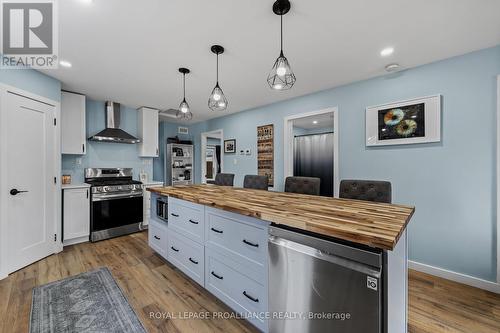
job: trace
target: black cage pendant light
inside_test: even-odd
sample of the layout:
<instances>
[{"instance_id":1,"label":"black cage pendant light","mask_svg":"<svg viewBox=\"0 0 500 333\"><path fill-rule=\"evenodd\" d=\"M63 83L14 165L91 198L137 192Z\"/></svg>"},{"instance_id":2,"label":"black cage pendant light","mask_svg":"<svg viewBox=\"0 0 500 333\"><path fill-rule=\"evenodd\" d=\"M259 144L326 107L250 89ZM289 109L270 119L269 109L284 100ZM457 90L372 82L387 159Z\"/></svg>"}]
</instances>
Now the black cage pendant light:
<instances>
[{"instance_id":1,"label":"black cage pendant light","mask_svg":"<svg viewBox=\"0 0 500 333\"><path fill-rule=\"evenodd\" d=\"M223 111L227 109L228 102L221 88L220 88L218 80L219 64L218 59L220 53L221 55L224 51L224 48L219 45L214 45L211 47L211 51L216 54L217 59L216 62L216 84L209 98L208 103L208 107L213 111Z\"/></svg>"},{"instance_id":2,"label":"black cage pendant light","mask_svg":"<svg viewBox=\"0 0 500 333\"><path fill-rule=\"evenodd\" d=\"M177 112L177 118L187 120L191 120L193 116L193 114L191 113L189 105L186 100L185 87L185 78L186 74L190 73L190 70L186 68L179 68L179 72L183 74L183 99L179 106L179 108Z\"/></svg>"},{"instance_id":3,"label":"black cage pendant light","mask_svg":"<svg viewBox=\"0 0 500 333\"><path fill-rule=\"evenodd\" d=\"M283 15L288 13L291 7L290 1L286 0L277 0L273 5L273 11L275 14L280 16L280 21L281 33L280 37L281 45L280 55L276 60L272 69L268 76L267 80L270 87L275 90L283 90L290 89L294 84L296 80L295 74L293 72L287 59L284 55L283 50Z\"/></svg>"}]
</instances>

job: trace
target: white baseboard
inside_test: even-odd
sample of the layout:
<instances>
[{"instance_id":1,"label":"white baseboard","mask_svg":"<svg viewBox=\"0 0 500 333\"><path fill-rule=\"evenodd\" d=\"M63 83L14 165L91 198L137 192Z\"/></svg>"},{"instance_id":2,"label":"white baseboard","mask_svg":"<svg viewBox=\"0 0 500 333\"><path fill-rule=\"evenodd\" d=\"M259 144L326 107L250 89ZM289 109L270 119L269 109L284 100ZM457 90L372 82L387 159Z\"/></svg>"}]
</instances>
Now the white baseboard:
<instances>
[{"instance_id":1,"label":"white baseboard","mask_svg":"<svg viewBox=\"0 0 500 333\"><path fill-rule=\"evenodd\" d=\"M409 268L418 271L460 283L492 292L500 294L500 284L471 276L440 268L432 266L409 260L408 262Z\"/></svg>"},{"instance_id":2,"label":"white baseboard","mask_svg":"<svg viewBox=\"0 0 500 333\"><path fill-rule=\"evenodd\" d=\"M77 243L89 242L89 237L88 235L86 236L80 237L68 240L65 240L62 245L65 246L79 244ZM61 249L62 251L62 248Z\"/></svg>"}]
</instances>

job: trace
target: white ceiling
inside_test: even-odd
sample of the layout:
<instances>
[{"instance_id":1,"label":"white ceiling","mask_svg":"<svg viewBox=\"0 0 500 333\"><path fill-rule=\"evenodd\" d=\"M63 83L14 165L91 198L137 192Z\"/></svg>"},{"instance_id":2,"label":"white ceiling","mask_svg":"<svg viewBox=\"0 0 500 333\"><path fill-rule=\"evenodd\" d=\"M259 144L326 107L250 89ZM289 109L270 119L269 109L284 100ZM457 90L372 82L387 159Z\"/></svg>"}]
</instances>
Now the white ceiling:
<instances>
[{"instance_id":1,"label":"white ceiling","mask_svg":"<svg viewBox=\"0 0 500 333\"><path fill-rule=\"evenodd\" d=\"M194 114L193 122L205 120L356 81L384 74L384 66L392 61L408 68L476 50L500 44L500 0L292 0L292 9L284 18L284 50L297 77L296 85L289 91L271 91L266 82L267 74L279 52L279 17L270 11L274 0L191 0L94 0L89 4L84 0L59 0L60 16L60 58L71 62L73 67L44 72L61 80L65 89L81 92L94 99L102 100L111 99L133 107L145 105L162 109L178 107L182 95L181 76L176 70L183 65L193 70L187 78L187 98ZM215 80L215 57L210 51L210 46L216 43L223 45L227 50L221 57L220 83L229 101L229 110L217 113L208 110L207 101ZM395 53L383 59L378 52L387 46L395 47Z\"/></svg>"},{"instance_id":2,"label":"white ceiling","mask_svg":"<svg viewBox=\"0 0 500 333\"><path fill-rule=\"evenodd\" d=\"M294 119L292 122L294 127L308 130L312 129L323 128L334 128L333 111L332 113L328 113L310 116L307 116L302 118Z\"/></svg>"}]
</instances>

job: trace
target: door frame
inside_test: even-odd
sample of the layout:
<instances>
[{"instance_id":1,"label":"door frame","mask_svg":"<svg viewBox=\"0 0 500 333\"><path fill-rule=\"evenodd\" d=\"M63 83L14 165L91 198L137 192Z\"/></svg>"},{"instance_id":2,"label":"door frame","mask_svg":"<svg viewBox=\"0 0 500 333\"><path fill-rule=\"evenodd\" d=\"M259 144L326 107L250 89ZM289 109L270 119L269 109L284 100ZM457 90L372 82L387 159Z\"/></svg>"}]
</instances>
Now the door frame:
<instances>
[{"instance_id":1,"label":"door frame","mask_svg":"<svg viewBox=\"0 0 500 333\"><path fill-rule=\"evenodd\" d=\"M293 174L293 120L311 116L329 113L333 113L334 130L333 161L333 171L334 175L333 184L333 189L334 197L338 197L340 180L339 173L339 126L338 107L332 107L328 108L312 111L291 115L284 118L284 174L283 172L284 178L294 175Z\"/></svg>"},{"instance_id":2,"label":"door frame","mask_svg":"<svg viewBox=\"0 0 500 333\"><path fill-rule=\"evenodd\" d=\"M55 177L56 181L53 187L54 217L53 228L56 239L53 244L53 253L57 253L62 251L63 245L61 241L62 237L62 230L61 219L62 211L61 206L62 202L60 177L61 173L61 151L60 102L5 84L0 83L0 107L7 93L13 93L54 107L54 117L56 123L53 136L54 153L54 166L52 170L47 170L47 177ZM5 204L4 193L0 193L0 279L7 277L9 273L6 266L6 236L6 227L3 221L1 211L6 211L2 208ZM0 140L2 140L4 134L0 132Z\"/></svg>"},{"instance_id":3,"label":"door frame","mask_svg":"<svg viewBox=\"0 0 500 333\"><path fill-rule=\"evenodd\" d=\"M223 167L224 165L224 138L223 129L218 129L210 131L201 133L201 169L200 167L201 173L201 177L200 179L202 184L206 184L206 176L205 178L206 170L206 148L208 140L207 140L210 135L220 135L221 145L221 157L220 168L222 173L224 169Z\"/></svg>"},{"instance_id":4,"label":"door frame","mask_svg":"<svg viewBox=\"0 0 500 333\"><path fill-rule=\"evenodd\" d=\"M497 75L497 111L496 115L497 119L497 123L496 153L496 174L496 195L497 199L496 208L496 214L497 216L496 221L497 227L496 225L497 235L496 239L497 257L497 267L496 281L499 288L500 288L500 75Z\"/></svg>"}]
</instances>

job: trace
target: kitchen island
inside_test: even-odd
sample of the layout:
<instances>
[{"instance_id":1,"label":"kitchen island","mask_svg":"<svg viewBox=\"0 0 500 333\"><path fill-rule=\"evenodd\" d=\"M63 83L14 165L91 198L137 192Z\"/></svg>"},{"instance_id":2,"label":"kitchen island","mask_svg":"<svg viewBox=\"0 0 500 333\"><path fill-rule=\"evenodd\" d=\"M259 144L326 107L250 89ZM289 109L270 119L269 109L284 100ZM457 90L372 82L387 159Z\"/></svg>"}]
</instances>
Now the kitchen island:
<instances>
[{"instance_id":1,"label":"kitchen island","mask_svg":"<svg viewBox=\"0 0 500 333\"><path fill-rule=\"evenodd\" d=\"M308 325L311 332L329 328L326 321L339 319L315 319L318 325L311 330L311 323L300 319L293 320L273 317L280 311L324 310L325 304L334 306L337 316L345 315L352 316L348 321L338 321L338 328L345 332L373 332L396 333L406 332L407 282L407 242L405 229L414 212L414 207L361 201L207 185L149 188L152 193L152 218L149 233L150 247L232 308L235 312L245 314L251 322L264 332L303 331ZM335 287L322 292L315 289L322 284L317 279L322 273ZM314 248L298 245L290 240L302 232L304 239ZM306 297L294 307L290 308L290 299ZM303 306L319 295L320 305ZM305 276L311 275L311 281L295 280L301 273ZM330 263L318 272L312 271L323 262ZM303 255L312 249L314 253L307 257ZM335 302L342 298L347 299L342 303ZM307 290L311 285L314 295ZM298 287L302 290L289 290ZM301 249L294 249L293 244Z\"/></svg>"}]
</instances>

